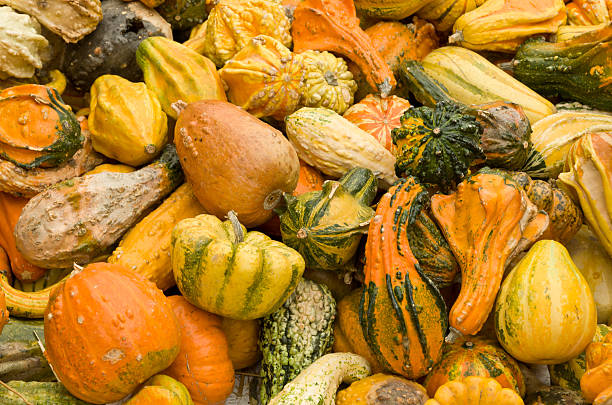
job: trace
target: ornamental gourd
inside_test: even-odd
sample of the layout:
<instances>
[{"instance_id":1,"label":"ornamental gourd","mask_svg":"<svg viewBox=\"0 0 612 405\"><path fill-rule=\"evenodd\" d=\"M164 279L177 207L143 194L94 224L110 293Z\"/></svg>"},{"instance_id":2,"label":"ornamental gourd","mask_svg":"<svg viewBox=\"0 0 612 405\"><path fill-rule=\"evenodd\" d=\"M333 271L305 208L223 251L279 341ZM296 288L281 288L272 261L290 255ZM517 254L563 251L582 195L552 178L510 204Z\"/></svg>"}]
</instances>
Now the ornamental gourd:
<instances>
[{"instance_id":1,"label":"ornamental gourd","mask_svg":"<svg viewBox=\"0 0 612 405\"><path fill-rule=\"evenodd\" d=\"M143 3L152 8L157 6L157 10L163 18L171 24L173 29L178 30L184 30L189 29L203 22L207 16L207 4L211 1L201 0L144 0ZM153 5L145 3L159 3Z\"/></svg>"},{"instance_id":2,"label":"ornamental gourd","mask_svg":"<svg viewBox=\"0 0 612 405\"><path fill-rule=\"evenodd\" d=\"M389 403L400 403L404 405L423 405L428 398L427 393L423 386L415 382L407 380L401 377L384 374L375 374L353 383L347 388L338 392L336 399L336 405L351 405L355 404L370 405L383 405Z\"/></svg>"},{"instance_id":3,"label":"ornamental gourd","mask_svg":"<svg viewBox=\"0 0 612 405\"><path fill-rule=\"evenodd\" d=\"M520 396L514 390L507 388L503 388L495 379L475 376L471 376L461 381L451 381L445 384L438 389L433 399L428 400L424 405L523 405L524 403Z\"/></svg>"},{"instance_id":4,"label":"ornamental gourd","mask_svg":"<svg viewBox=\"0 0 612 405\"><path fill-rule=\"evenodd\" d=\"M427 2L417 13L420 17L433 22L439 32L446 32L450 31L458 18L467 13L482 5L487 0L432 0Z\"/></svg>"},{"instance_id":5,"label":"ornamental gourd","mask_svg":"<svg viewBox=\"0 0 612 405\"><path fill-rule=\"evenodd\" d=\"M4 117L0 124L0 158L10 162L24 169L33 169L39 167L57 167L72 157L82 146L84 141L79 124L74 114L55 89L40 85L30 84L7 88L0 92L0 114Z\"/></svg>"},{"instance_id":6,"label":"ornamental gourd","mask_svg":"<svg viewBox=\"0 0 612 405\"><path fill-rule=\"evenodd\" d=\"M257 117L264 117L271 116L277 119L281 120L287 115L297 110L302 91L305 67L301 58L297 57L277 39L263 35L258 35L252 39L226 63L218 73L228 88L228 95L229 101Z\"/></svg>"},{"instance_id":7,"label":"ornamental gourd","mask_svg":"<svg viewBox=\"0 0 612 405\"><path fill-rule=\"evenodd\" d=\"M160 405L193 405L194 403L191 399L189 392L185 386L180 382L164 374L159 374L150 378L139 391L126 402L125 405L147 405L151 404Z\"/></svg>"},{"instance_id":8,"label":"ornamental gourd","mask_svg":"<svg viewBox=\"0 0 612 405\"><path fill-rule=\"evenodd\" d=\"M482 328L493 307L506 266L514 256L533 243L545 230L548 225L548 216L539 212L516 183L502 173L494 171L483 171L461 182L455 193L448 195L438 194L432 197L431 208L433 215L459 263L462 276L460 293L449 314L450 325L456 330L465 335L474 335Z\"/></svg>"},{"instance_id":9,"label":"ornamental gourd","mask_svg":"<svg viewBox=\"0 0 612 405\"><path fill-rule=\"evenodd\" d=\"M259 320L236 320L228 318L222 318L221 328L227 339L229 354L234 369L237 370L253 366L261 360L261 352L258 345L260 330Z\"/></svg>"},{"instance_id":10,"label":"ornamental gourd","mask_svg":"<svg viewBox=\"0 0 612 405\"><path fill-rule=\"evenodd\" d=\"M595 303L588 284L574 264L566 249L557 241L543 240L536 243L507 276L499 292L495 309L495 326L498 339L504 349L519 361L537 364L551 364L562 363L579 355L592 340L597 324Z\"/></svg>"},{"instance_id":11,"label":"ornamental gourd","mask_svg":"<svg viewBox=\"0 0 612 405\"><path fill-rule=\"evenodd\" d=\"M284 193L286 208L280 215L282 239L284 243L300 252L308 268L340 271L355 255L362 235L366 230L375 212L369 207L376 195L376 179L370 169L356 168L347 173L338 181L326 181L322 190L306 193L296 197Z\"/></svg>"},{"instance_id":12,"label":"ornamental gourd","mask_svg":"<svg viewBox=\"0 0 612 405\"><path fill-rule=\"evenodd\" d=\"M88 119L88 125L92 135L92 143L95 150L114 160L133 166L139 166L153 160L161 151L167 140L167 118L154 92L148 89L144 83L133 83L119 76L111 75L104 75L95 80L91 88L90 113Z\"/></svg>"},{"instance_id":13,"label":"ornamental gourd","mask_svg":"<svg viewBox=\"0 0 612 405\"><path fill-rule=\"evenodd\" d=\"M268 236L256 231L248 232L237 220L234 213L229 213L231 220L223 222L213 215L200 215L180 221L175 227L172 233L172 266L177 286L187 300L197 307L216 314L235 319L255 319L270 314L279 308L296 287L304 271L304 261L298 252L277 241L271 240Z\"/></svg>"},{"instance_id":14,"label":"ornamental gourd","mask_svg":"<svg viewBox=\"0 0 612 405\"><path fill-rule=\"evenodd\" d=\"M406 111L401 119L401 126L392 131L393 142L397 146L395 167L398 174L415 175L421 182L437 184L445 191L455 186L462 181L473 161L484 157L479 141L482 132L482 128L475 118L463 113L461 106L455 103L442 101L438 103L434 109L427 107L412 108Z\"/></svg>"},{"instance_id":15,"label":"ornamental gourd","mask_svg":"<svg viewBox=\"0 0 612 405\"><path fill-rule=\"evenodd\" d=\"M179 353L180 331L170 303L159 289L151 282L119 265L102 263L89 264L79 273L68 279L55 290L45 313L45 324L46 356L62 384L76 397L95 404L103 404L121 399L130 393L148 378L168 367Z\"/></svg>"},{"instance_id":16,"label":"ornamental gourd","mask_svg":"<svg viewBox=\"0 0 612 405\"><path fill-rule=\"evenodd\" d=\"M588 401L596 405L604 405L609 402L612 397L612 379L610 376L610 369L612 366L612 335L608 334L601 342L595 342L590 344L586 351L586 361L587 369L580 381L580 385L583 397Z\"/></svg>"},{"instance_id":17,"label":"ornamental gourd","mask_svg":"<svg viewBox=\"0 0 612 405\"><path fill-rule=\"evenodd\" d=\"M606 4L606 0L576 0L566 4L566 7L569 23L579 26L603 24L610 24L610 17L608 8Z\"/></svg>"},{"instance_id":18,"label":"ornamental gourd","mask_svg":"<svg viewBox=\"0 0 612 405\"><path fill-rule=\"evenodd\" d=\"M192 305L183 296L172 296L168 298L181 329L180 350L174 362L163 372L186 386L195 405L205 405L223 402L231 393L234 382L234 372L228 350L228 343L221 326L222 318L201 310Z\"/></svg>"},{"instance_id":19,"label":"ornamental gourd","mask_svg":"<svg viewBox=\"0 0 612 405\"><path fill-rule=\"evenodd\" d=\"M387 19L400 20L410 16L427 4L427 1L419 0L366 0L355 0L355 6L360 14L369 17L379 19Z\"/></svg>"},{"instance_id":20,"label":"ornamental gourd","mask_svg":"<svg viewBox=\"0 0 612 405\"><path fill-rule=\"evenodd\" d=\"M413 225L420 210L429 198L428 193L412 176L391 188L379 201L375 216L370 224L366 246L365 287L359 306L359 318L365 340L384 369L411 378L418 378L428 373L441 357L444 338L448 324L446 306L437 288L424 274L410 246L408 232Z\"/></svg>"}]
</instances>

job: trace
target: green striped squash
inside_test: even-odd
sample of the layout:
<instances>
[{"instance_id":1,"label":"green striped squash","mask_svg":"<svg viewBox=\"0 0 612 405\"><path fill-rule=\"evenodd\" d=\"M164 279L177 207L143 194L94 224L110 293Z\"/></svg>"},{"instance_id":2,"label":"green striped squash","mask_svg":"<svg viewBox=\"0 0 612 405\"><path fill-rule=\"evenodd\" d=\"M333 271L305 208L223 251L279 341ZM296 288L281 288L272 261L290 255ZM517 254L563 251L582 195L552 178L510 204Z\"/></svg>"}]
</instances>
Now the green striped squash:
<instances>
[{"instance_id":1,"label":"green striped squash","mask_svg":"<svg viewBox=\"0 0 612 405\"><path fill-rule=\"evenodd\" d=\"M299 283L305 268L303 259L296 251L260 232L246 232L246 228L239 223L234 213L229 212L230 220L223 222L213 215L201 215L180 221L173 229L171 240L171 262L176 283L183 296L192 304L209 312L233 319L244 320L260 318L274 312L283 304Z\"/></svg>"},{"instance_id":2,"label":"green striped squash","mask_svg":"<svg viewBox=\"0 0 612 405\"><path fill-rule=\"evenodd\" d=\"M361 237L367 230L369 223L375 212L369 207L376 195L377 186L376 177L368 168L354 168L347 173L338 181L326 181L320 191L309 192L296 197L288 194L284 195L286 206L279 216L281 233L283 242L298 251L305 260L307 268L326 270L339 270L351 260L355 254Z\"/></svg>"}]
</instances>

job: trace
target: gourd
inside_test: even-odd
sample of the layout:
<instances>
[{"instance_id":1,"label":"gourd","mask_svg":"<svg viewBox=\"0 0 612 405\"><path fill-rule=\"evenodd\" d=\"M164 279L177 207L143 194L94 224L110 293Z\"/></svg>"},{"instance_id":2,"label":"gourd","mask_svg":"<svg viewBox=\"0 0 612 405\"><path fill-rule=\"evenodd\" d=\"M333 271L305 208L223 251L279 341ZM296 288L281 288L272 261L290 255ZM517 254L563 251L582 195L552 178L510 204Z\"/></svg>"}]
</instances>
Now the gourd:
<instances>
[{"instance_id":1,"label":"gourd","mask_svg":"<svg viewBox=\"0 0 612 405\"><path fill-rule=\"evenodd\" d=\"M579 26L588 25L609 24L610 18L607 5L606 4L606 0L577 0L566 4L566 9L568 16L569 23Z\"/></svg>"},{"instance_id":2,"label":"gourd","mask_svg":"<svg viewBox=\"0 0 612 405\"><path fill-rule=\"evenodd\" d=\"M19 14L9 7L0 7L0 14L3 24L0 28L0 58L4 62L0 68L0 79L4 80L9 77L24 78L30 78L35 75L35 70L43 68L43 59L47 56L49 49L49 44L47 40L41 33L41 27L37 20L26 14Z\"/></svg>"},{"instance_id":3,"label":"gourd","mask_svg":"<svg viewBox=\"0 0 612 405\"><path fill-rule=\"evenodd\" d=\"M294 51L299 53L308 50L327 51L342 55L356 64L365 76L367 83L384 97L389 95L396 83L392 71L380 54L376 50L370 38L359 26L359 20L356 15L355 5L349 1L311 0L306 0L299 3L294 12L294 18L291 28L291 32L294 42Z\"/></svg>"},{"instance_id":4,"label":"gourd","mask_svg":"<svg viewBox=\"0 0 612 405\"><path fill-rule=\"evenodd\" d=\"M484 157L479 141L482 131L482 127L473 116L464 114L460 105L452 102L441 101L433 109L425 106L407 110L401 118L401 126L392 131L393 142L397 146L395 167L398 174L413 175L420 181L439 185L443 191L447 191L462 181L473 161Z\"/></svg>"},{"instance_id":5,"label":"gourd","mask_svg":"<svg viewBox=\"0 0 612 405\"><path fill-rule=\"evenodd\" d=\"M42 290L55 284L65 278L73 269L46 269L44 275L39 279L33 282L21 281L18 279L13 280L13 286L14 288L24 292L34 292Z\"/></svg>"},{"instance_id":6,"label":"gourd","mask_svg":"<svg viewBox=\"0 0 612 405\"><path fill-rule=\"evenodd\" d=\"M394 153L396 148L392 139L391 131L401 125L400 119L403 114L411 105L407 100L393 95L386 98L382 98L371 93L358 103L354 104L344 113L343 117L371 135L390 152Z\"/></svg>"},{"instance_id":7,"label":"gourd","mask_svg":"<svg viewBox=\"0 0 612 405\"><path fill-rule=\"evenodd\" d=\"M597 316L598 322L603 323L608 321L612 315L612 260L595 236L586 225L583 225L575 236L566 245L569 253L573 261L587 281L593 294L597 310Z\"/></svg>"},{"instance_id":8,"label":"gourd","mask_svg":"<svg viewBox=\"0 0 612 405\"><path fill-rule=\"evenodd\" d=\"M280 227L283 243L297 250L303 257L308 268L341 271L355 255L362 236L375 212L369 207L376 196L376 179L370 169L356 168L346 173L339 181L326 181L321 191L308 192L297 197L284 193L286 207L280 215Z\"/></svg>"},{"instance_id":9,"label":"gourd","mask_svg":"<svg viewBox=\"0 0 612 405\"><path fill-rule=\"evenodd\" d=\"M526 193L531 202L535 204L538 209L545 211L548 215L550 222L548 227L544 233L540 236L540 239L550 239L555 240L563 244L567 244L581 228L583 221L583 216L579 206L573 201L568 193L559 187L552 181L547 182L540 180L532 180L527 174L520 172L516 172L512 177Z\"/></svg>"},{"instance_id":10,"label":"gourd","mask_svg":"<svg viewBox=\"0 0 612 405\"><path fill-rule=\"evenodd\" d=\"M0 386L0 402L4 405L24 405L23 397L35 404L50 404L73 405L85 405L89 404L76 398L59 382L44 382L32 381L28 382L20 381L11 381L6 384L14 391L9 390L4 386ZM16 395L13 391L18 392L21 396Z\"/></svg>"},{"instance_id":11,"label":"gourd","mask_svg":"<svg viewBox=\"0 0 612 405\"><path fill-rule=\"evenodd\" d=\"M482 5L487 0L433 0L428 2L416 13L421 17L433 22L439 32L446 32L450 31L458 18L467 13Z\"/></svg>"},{"instance_id":12,"label":"gourd","mask_svg":"<svg viewBox=\"0 0 612 405\"><path fill-rule=\"evenodd\" d=\"M15 228L16 246L29 262L44 268L69 268L74 263L86 263L107 252L125 232L142 218L147 211L175 189L182 182L182 175L175 150L173 145L167 145L159 158L148 166L131 173L103 173L71 179L54 186L32 198L25 206Z\"/></svg>"},{"instance_id":13,"label":"gourd","mask_svg":"<svg viewBox=\"0 0 612 405\"><path fill-rule=\"evenodd\" d=\"M162 36L172 39L171 25L155 11L145 6L139 1L129 3L118 0L105 0L102 4L102 12L104 18L94 32L85 39L67 47L62 67L62 71L74 87L83 92L88 91L95 80L100 76L107 74L118 75L132 82L142 81L142 73L138 66L135 53L141 41L150 37Z\"/></svg>"},{"instance_id":14,"label":"gourd","mask_svg":"<svg viewBox=\"0 0 612 405\"><path fill-rule=\"evenodd\" d=\"M223 402L231 393L234 383L234 372L228 351L228 344L222 330L220 317L201 310L192 305L180 296L172 296L168 298L179 324L181 332L180 351L176 359L164 373L184 384L189 391L195 405L213 404Z\"/></svg>"},{"instance_id":15,"label":"gourd","mask_svg":"<svg viewBox=\"0 0 612 405\"><path fill-rule=\"evenodd\" d=\"M415 13L427 4L427 2L422 0L387 0L383 1L379 0L356 0L355 5L360 15L378 19L384 19L401 20Z\"/></svg>"},{"instance_id":16,"label":"gourd","mask_svg":"<svg viewBox=\"0 0 612 405\"><path fill-rule=\"evenodd\" d=\"M599 30L605 30L608 24L603 23L596 25L571 25L561 26L558 30L556 34L553 38L555 42L564 42L570 40L588 32ZM569 18L569 12L568 15Z\"/></svg>"},{"instance_id":17,"label":"gourd","mask_svg":"<svg viewBox=\"0 0 612 405\"><path fill-rule=\"evenodd\" d=\"M173 29L178 30L184 30L189 29L203 22L206 18L208 13L206 9L207 3L210 1L202 0L148 0L161 3L154 6L148 5L150 7L157 7L157 10L163 18L171 24Z\"/></svg>"},{"instance_id":18,"label":"gourd","mask_svg":"<svg viewBox=\"0 0 612 405\"><path fill-rule=\"evenodd\" d=\"M104 75L95 80L91 88L90 113L88 119L88 126L91 132L93 148L99 152L110 158L132 166L138 166L148 163L158 155L167 141L167 119L155 94L142 83L133 83L119 76L109 75Z\"/></svg>"},{"instance_id":19,"label":"gourd","mask_svg":"<svg viewBox=\"0 0 612 405\"><path fill-rule=\"evenodd\" d=\"M512 63L512 70L515 78L536 91L546 96L558 95L562 98L580 102L605 111L612 111L612 88L609 81L612 69L608 62L612 56L612 24L602 31L593 31L561 43L548 43L541 40L532 39L525 42L518 51Z\"/></svg>"},{"instance_id":20,"label":"gourd","mask_svg":"<svg viewBox=\"0 0 612 405\"><path fill-rule=\"evenodd\" d=\"M318 359L330 351L333 340L333 326L336 313L336 303L331 293L327 287L309 280L302 280L283 306L263 320L260 341L260 346L263 357L261 365L261 374L263 378L260 382L260 403L266 404L300 373Z\"/></svg>"},{"instance_id":21,"label":"gourd","mask_svg":"<svg viewBox=\"0 0 612 405\"><path fill-rule=\"evenodd\" d=\"M572 146L568 154L564 173L559 175L559 183L561 187L568 191L574 201L579 202L585 217L586 222L597 236L602 245L609 255L612 255L612 222L610 218L610 210L609 195L607 188L609 183L610 163L608 156L612 153L611 132L597 132L591 133L587 131Z\"/></svg>"},{"instance_id":22,"label":"gourd","mask_svg":"<svg viewBox=\"0 0 612 405\"><path fill-rule=\"evenodd\" d=\"M303 92L301 102L302 106L313 107L324 107L332 110L339 114L343 114L353 103L355 93L357 89L357 84L353 79L353 74L349 71L345 61L326 51L322 52L308 50L298 54L303 64Z\"/></svg>"},{"instance_id":23,"label":"gourd","mask_svg":"<svg viewBox=\"0 0 612 405\"><path fill-rule=\"evenodd\" d=\"M46 269L35 266L27 262L21 253L17 250L15 238L13 233L17 222L22 212L23 208L27 203L28 199L13 196L6 193L0 192L0 231L0 245L4 250L8 256L10 263L10 272L6 274L12 273L18 280L29 281L34 281L40 279L45 273Z\"/></svg>"},{"instance_id":24,"label":"gourd","mask_svg":"<svg viewBox=\"0 0 612 405\"><path fill-rule=\"evenodd\" d=\"M533 125L539 120L555 112L555 106L524 84L509 75L475 52L461 47L450 46L436 49L427 55L422 62L425 72L447 89L449 95L461 103L468 105L476 105L504 100L508 100L520 105Z\"/></svg>"},{"instance_id":25,"label":"gourd","mask_svg":"<svg viewBox=\"0 0 612 405\"><path fill-rule=\"evenodd\" d=\"M332 353L321 357L304 370L292 381L285 386L282 391L269 401L268 405L334 405L337 388L341 382L350 383L367 377L370 373L370 366L363 357L350 353Z\"/></svg>"},{"instance_id":26,"label":"gourd","mask_svg":"<svg viewBox=\"0 0 612 405\"><path fill-rule=\"evenodd\" d=\"M170 117L177 119L179 113L171 106L176 102L192 103L196 101L208 99L227 100L223 85L214 65L210 60L187 47L164 37L152 37L141 41L136 52L136 61L144 76L144 81L148 88L156 94L163 110Z\"/></svg>"},{"instance_id":27,"label":"gourd","mask_svg":"<svg viewBox=\"0 0 612 405\"><path fill-rule=\"evenodd\" d=\"M495 0L486 2L481 6L459 17L453 27L454 34L449 39L449 43L457 42L467 48L478 50L498 51L514 53L525 39L533 35L548 33L555 33L560 26L566 23L565 5L563 0L544 0L537 3L527 3L520 0Z\"/></svg>"},{"instance_id":28,"label":"gourd","mask_svg":"<svg viewBox=\"0 0 612 405\"><path fill-rule=\"evenodd\" d=\"M580 392L580 380L586 370L586 352L583 352L576 357L564 363L549 365L548 367L551 383L576 392ZM592 342L601 342L603 339L612 329L608 326L604 324L598 324L593 337Z\"/></svg>"},{"instance_id":29,"label":"gourd","mask_svg":"<svg viewBox=\"0 0 612 405\"><path fill-rule=\"evenodd\" d=\"M475 376L470 376L461 381L451 381L443 385L437 390L434 398L427 401L424 405L524 405L523 401L519 395L513 390L508 388L503 388L495 379Z\"/></svg>"},{"instance_id":30,"label":"gourd","mask_svg":"<svg viewBox=\"0 0 612 405\"><path fill-rule=\"evenodd\" d=\"M203 47L203 54L211 60L220 68L246 45L254 36L265 35L276 39L286 47L291 47L292 39L290 32L291 23L280 3L276 1L266 0L219 0L210 13L206 25L205 37Z\"/></svg>"},{"instance_id":31,"label":"gourd","mask_svg":"<svg viewBox=\"0 0 612 405\"><path fill-rule=\"evenodd\" d=\"M525 398L525 405L587 405L588 403L584 399L581 394L571 390L569 390L559 386L544 386L529 394Z\"/></svg>"},{"instance_id":32,"label":"gourd","mask_svg":"<svg viewBox=\"0 0 612 405\"><path fill-rule=\"evenodd\" d=\"M304 73L304 65L301 58L297 57L277 39L263 35L255 36L220 69L219 75L228 88L228 95L229 101L257 117L265 117L270 116L281 120L287 115L297 110L302 91Z\"/></svg>"},{"instance_id":33,"label":"gourd","mask_svg":"<svg viewBox=\"0 0 612 405\"><path fill-rule=\"evenodd\" d=\"M81 128L69 106L65 104L56 89L34 84L11 87L0 91L0 114L5 117L0 124L0 159L8 161L24 169L33 169L39 167L56 167L70 159L83 146L84 138L81 133Z\"/></svg>"},{"instance_id":34,"label":"gourd","mask_svg":"<svg viewBox=\"0 0 612 405\"><path fill-rule=\"evenodd\" d=\"M173 227L180 221L204 213L203 209L193 194L189 184L184 184L179 187L155 209L134 226L124 235L119 244L107 261L111 263L117 263L143 276L156 284L161 290L165 290L175 285L170 256L171 248L171 235Z\"/></svg>"},{"instance_id":35,"label":"gourd","mask_svg":"<svg viewBox=\"0 0 612 405\"><path fill-rule=\"evenodd\" d=\"M262 224L271 218L283 192L292 192L296 186L299 174L299 164L298 155L281 132L264 123L238 107L227 102L212 100L205 100L189 104L181 113L175 127L175 141L181 165L197 199L207 212L222 218L231 210L236 212L240 221L247 227L252 227Z\"/></svg>"},{"instance_id":36,"label":"gourd","mask_svg":"<svg viewBox=\"0 0 612 405\"><path fill-rule=\"evenodd\" d=\"M304 270L304 261L299 253L279 242L272 240L264 234L254 231L247 233L245 228L239 224L234 213L229 213L231 220L223 222L213 215L200 215L180 221L172 231L171 249L172 267L178 288L188 301L197 307L216 314L235 319L256 319L272 313L279 308L296 287L300 280Z\"/></svg>"},{"instance_id":37,"label":"gourd","mask_svg":"<svg viewBox=\"0 0 612 405\"><path fill-rule=\"evenodd\" d=\"M130 173L136 170L136 168L127 165L119 164L102 164L97 166L93 169L83 174L86 175L90 175L107 172L122 173Z\"/></svg>"},{"instance_id":38,"label":"gourd","mask_svg":"<svg viewBox=\"0 0 612 405\"><path fill-rule=\"evenodd\" d=\"M355 382L347 388L338 392L336 399L336 405L350 405L354 404L375 405L381 405L393 401L408 405L423 405L428 398L426 390L419 384L397 376L382 374L375 374Z\"/></svg>"},{"instance_id":39,"label":"gourd","mask_svg":"<svg viewBox=\"0 0 612 405\"><path fill-rule=\"evenodd\" d=\"M150 404L165 405L192 405L194 404L186 387L180 382L166 375L159 374L150 378L138 392L125 403L127 405L146 405Z\"/></svg>"},{"instance_id":40,"label":"gourd","mask_svg":"<svg viewBox=\"0 0 612 405\"><path fill-rule=\"evenodd\" d=\"M495 341L484 338L474 337L458 339L444 348L444 353L441 360L426 377L424 384L429 395L433 397L440 386L449 381L459 381L469 376L493 378L503 387L513 389L521 396L525 395L525 384L523 375L516 361L505 352Z\"/></svg>"},{"instance_id":41,"label":"gourd","mask_svg":"<svg viewBox=\"0 0 612 405\"><path fill-rule=\"evenodd\" d=\"M3 4L23 13L28 14L36 19L40 24L61 37L65 42L72 43L79 41L88 34L95 30L103 17L102 13L101 2L98 0L80 0L76 1L56 0L51 0L47 2L47 7L38 7L37 4L29 0L4 0ZM49 12L49 10L54 10L54 12Z\"/></svg>"},{"instance_id":42,"label":"gourd","mask_svg":"<svg viewBox=\"0 0 612 405\"><path fill-rule=\"evenodd\" d=\"M534 178L555 178L562 172L566 157L573 143L586 132L592 129L612 129L612 115L595 111L561 111L542 119L532 126L531 140L533 145L528 158L522 170Z\"/></svg>"},{"instance_id":43,"label":"gourd","mask_svg":"<svg viewBox=\"0 0 612 405\"><path fill-rule=\"evenodd\" d=\"M558 242L547 240L537 242L507 276L499 292L495 309L495 329L499 341L506 351L519 361L537 364L553 364L565 362L579 355L592 340L596 327L596 311L593 297L587 282L573 263L566 249Z\"/></svg>"},{"instance_id":44,"label":"gourd","mask_svg":"<svg viewBox=\"0 0 612 405\"><path fill-rule=\"evenodd\" d=\"M448 195L437 194L430 199L432 213L458 261L462 276L460 293L449 313L450 326L464 335L474 335L482 328L494 304L506 266L513 257L534 242L544 232L548 225L548 219L546 213L538 213L535 206L517 184L500 172L484 170L459 184L455 193Z\"/></svg>"},{"instance_id":45,"label":"gourd","mask_svg":"<svg viewBox=\"0 0 612 405\"><path fill-rule=\"evenodd\" d=\"M591 402L595 405L604 405L609 402L612 383L610 376L610 359L612 354L611 335L609 334L604 337L602 341L589 344L586 350L586 371L580 380L580 385L583 397L589 402Z\"/></svg>"},{"instance_id":46,"label":"gourd","mask_svg":"<svg viewBox=\"0 0 612 405\"><path fill-rule=\"evenodd\" d=\"M53 295L45 312L44 328L46 343L45 355L62 384L74 395L82 400L96 404L103 404L119 400L131 392L147 379L170 365L179 352L180 334L179 325L173 313L170 303L159 289L151 282L119 265L94 262L58 286Z\"/></svg>"},{"instance_id":47,"label":"gourd","mask_svg":"<svg viewBox=\"0 0 612 405\"><path fill-rule=\"evenodd\" d=\"M255 365L261 358L261 354L258 345L260 331L259 320L236 320L228 318L223 318L221 328L228 341L229 356L235 370L243 369Z\"/></svg>"},{"instance_id":48,"label":"gourd","mask_svg":"<svg viewBox=\"0 0 612 405\"><path fill-rule=\"evenodd\" d=\"M364 337L370 348L384 369L409 378L418 378L428 373L441 357L443 340L448 326L446 306L437 288L423 273L409 242L408 231L413 225L419 212L429 197L427 191L411 176L389 189L379 201L375 216L370 224L365 250L366 257L364 291L359 306L359 319ZM409 346L402 343L410 340Z\"/></svg>"},{"instance_id":49,"label":"gourd","mask_svg":"<svg viewBox=\"0 0 612 405\"><path fill-rule=\"evenodd\" d=\"M379 180L379 187L387 188L397 180L394 170L395 157L368 133L362 130L333 111L323 108L317 108L303 107L286 118L285 122L287 135L300 158L310 165L315 167L325 174L338 178L354 167L363 167L371 170Z\"/></svg>"}]
</instances>

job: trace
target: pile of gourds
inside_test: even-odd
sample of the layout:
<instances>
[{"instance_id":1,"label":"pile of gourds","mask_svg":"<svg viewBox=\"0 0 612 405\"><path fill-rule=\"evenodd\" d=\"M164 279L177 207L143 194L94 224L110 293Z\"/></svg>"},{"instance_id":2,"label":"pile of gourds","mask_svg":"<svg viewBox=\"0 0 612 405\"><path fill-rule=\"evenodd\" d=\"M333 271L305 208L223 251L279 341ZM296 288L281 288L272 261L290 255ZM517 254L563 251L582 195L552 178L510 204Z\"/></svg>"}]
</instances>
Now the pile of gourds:
<instances>
[{"instance_id":1,"label":"pile of gourds","mask_svg":"<svg viewBox=\"0 0 612 405\"><path fill-rule=\"evenodd\" d=\"M45 0L0 0L0 404L140 404L385 405L612 404L612 281L612 0L197 0Z\"/></svg>"}]
</instances>

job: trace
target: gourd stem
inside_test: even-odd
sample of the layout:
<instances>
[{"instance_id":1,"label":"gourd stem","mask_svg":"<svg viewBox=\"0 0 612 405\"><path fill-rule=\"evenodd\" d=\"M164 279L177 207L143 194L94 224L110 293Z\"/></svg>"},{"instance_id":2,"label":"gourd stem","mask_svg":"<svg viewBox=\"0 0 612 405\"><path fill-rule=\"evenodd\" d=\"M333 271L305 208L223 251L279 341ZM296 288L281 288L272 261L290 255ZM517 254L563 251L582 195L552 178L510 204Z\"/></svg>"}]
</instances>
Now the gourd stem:
<instances>
[{"instance_id":1,"label":"gourd stem","mask_svg":"<svg viewBox=\"0 0 612 405\"><path fill-rule=\"evenodd\" d=\"M457 338L463 336L461 332L455 328L451 326L449 329L450 330L448 334L445 338L445 342L451 344L455 342Z\"/></svg>"},{"instance_id":2,"label":"gourd stem","mask_svg":"<svg viewBox=\"0 0 612 405\"><path fill-rule=\"evenodd\" d=\"M263 377L257 374L245 372L241 372L237 371L233 373L236 375L238 375L245 376L257 378L263 378Z\"/></svg>"},{"instance_id":3,"label":"gourd stem","mask_svg":"<svg viewBox=\"0 0 612 405\"><path fill-rule=\"evenodd\" d=\"M8 390L20 398L25 404L30 405L34 405L34 404L30 402L20 393L14 389L4 382L0 380L0 385L1 385Z\"/></svg>"},{"instance_id":4,"label":"gourd stem","mask_svg":"<svg viewBox=\"0 0 612 405\"><path fill-rule=\"evenodd\" d=\"M458 31L453 34L449 36L448 40L449 44L451 44L463 41L464 39L462 31Z\"/></svg>"},{"instance_id":5,"label":"gourd stem","mask_svg":"<svg viewBox=\"0 0 612 405\"><path fill-rule=\"evenodd\" d=\"M244 232L242 227L237 217L237 215L235 211L232 210L228 212L227 216L230 221L232 224L234 230L235 238L235 243L238 244L243 242L244 240Z\"/></svg>"}]
</instances>

